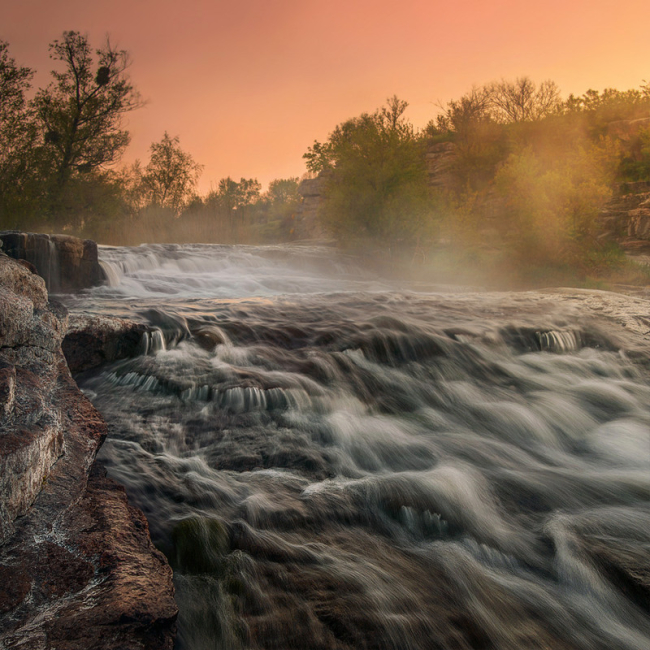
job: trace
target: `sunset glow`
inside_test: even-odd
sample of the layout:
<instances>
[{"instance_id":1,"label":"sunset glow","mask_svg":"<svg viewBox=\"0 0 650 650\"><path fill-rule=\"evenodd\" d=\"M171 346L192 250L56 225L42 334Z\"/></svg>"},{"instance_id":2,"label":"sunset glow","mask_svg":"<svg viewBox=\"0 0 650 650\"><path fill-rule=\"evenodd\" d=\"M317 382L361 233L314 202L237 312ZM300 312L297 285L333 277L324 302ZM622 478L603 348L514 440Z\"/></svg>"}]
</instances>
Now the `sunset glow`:
<instances>
[{"instance_id":1,"label":"sunset glow","mask_svg":"<svg viewBox=\"0 0 650 650\"><path fill-rule=\"evenodd\" d=\"M607 0L550 1L543 3L465 0L455 3L415 0L399 3L376 0L314 2L251 0L245 3L199 0L80 1L9 0L3 3L0 32L18 63L37 69L34 86L45 85L50 65L46 46L66 29L86 32L95 46L109 33L112 42L132 52L131 77L148 105L127 117L133 141L124 159L146 158L150 143L160 139L165 130L180 137L181 143L205 167L199 188L205 192L223 176L257 177L264 185L274 178L300 175L305 171L302 155L314 139L324 139L336 124L363 111L372 111L393 93L411 103L407 113L416 126L422 126L437 113L436 103L459 96L474 84L526 74L538 81L551 77L566 94L607 87L634 88L650 77L649 3L643 0L614 3Z\"/></svg>"}]
</instances>

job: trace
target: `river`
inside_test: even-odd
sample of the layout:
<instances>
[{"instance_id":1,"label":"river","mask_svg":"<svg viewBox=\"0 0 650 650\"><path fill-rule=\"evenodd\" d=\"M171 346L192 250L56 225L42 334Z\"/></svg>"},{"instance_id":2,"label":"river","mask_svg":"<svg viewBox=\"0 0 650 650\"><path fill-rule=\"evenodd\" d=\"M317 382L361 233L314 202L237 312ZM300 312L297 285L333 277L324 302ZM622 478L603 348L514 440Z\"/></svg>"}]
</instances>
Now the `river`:
<instances>
[{"instance_id":1,"label":"river","mask_svg":"<svg viewBox=\"0 0 650 650\"><path fill-rule=\"evenodd\" d=\"M149 246L99 249L111 283L68 300L73 311L120 316L149 323L156 329L143 345L143 355L81 374L77 381L105 417L111 431L99 457L149 519L152 538L172 563L180 612L177 648L184 650L251 648L444 650L458 649L649 650L650 636L650 347L644 348L649 302L601 292L565 291L494 293L403 285L376 278L327 248L314 247Z\"/></svg>"}]
</instances>

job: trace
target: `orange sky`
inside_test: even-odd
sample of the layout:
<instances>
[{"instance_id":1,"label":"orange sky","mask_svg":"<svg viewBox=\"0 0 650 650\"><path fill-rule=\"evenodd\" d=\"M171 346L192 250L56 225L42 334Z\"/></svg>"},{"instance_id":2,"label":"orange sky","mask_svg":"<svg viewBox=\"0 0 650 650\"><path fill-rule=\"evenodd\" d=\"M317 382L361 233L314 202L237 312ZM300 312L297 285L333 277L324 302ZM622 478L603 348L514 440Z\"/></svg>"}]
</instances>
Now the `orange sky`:
<instances>
[{"instance_id":1,"label":"orange sky","mask_svg":"<svg viewBox=\"0 0 650 650\"><path fill-rule=\"evenodd\" d=\"M458 97L474 84L526 74L538 81L551 77L565 94L603 87L633 88L650 79L650 2L643 0L549 0L540 3L523 0L390 1L382 0L242 0L238 2L215 0L0 0L0 38L10 42L10 51L20 64L37 68L36 85L45 84L50 66L46 45L68 28L88 33L93 44L98 44L109 32L112 42L132 53L131 77L149 104L127 118L133 140L125 160L146 159L148 146L166 131L181 138L181 145L205 166L200 189L206 191L222 177L256 177L264 184L274 178L303 174L302 155L314 139L324 139L336 124L363 111L372 111L393 93L410 102L409 117L420 127L438 112L434 103Z\"/></svg>"}]
</instances>

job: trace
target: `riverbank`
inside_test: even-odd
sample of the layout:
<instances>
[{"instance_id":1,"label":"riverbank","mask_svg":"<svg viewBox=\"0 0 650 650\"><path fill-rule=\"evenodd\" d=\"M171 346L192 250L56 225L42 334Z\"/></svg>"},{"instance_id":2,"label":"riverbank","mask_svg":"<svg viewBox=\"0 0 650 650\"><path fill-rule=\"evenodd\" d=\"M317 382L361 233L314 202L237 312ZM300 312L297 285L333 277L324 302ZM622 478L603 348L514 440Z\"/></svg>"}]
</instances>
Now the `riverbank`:
<instances>
[{"instance_id":1,"label":"riverbank","mask_svg":"<svg viewBox=\"0 0 650 650\"><path fill-rule=\"evenodd\" d=\"M82 648L86 649L145 648L149 650L170 650L173 646L177 609L173 597L172 573L164 556L152 546L146 519L140 511L129 505L123 488L109 478L95 457L107 434L106 423L74 382L60 346L68 327L67 310L49 299L44 280L33 272L31 265L0 254L0 581L3 587L0 597L0 648L17 647L33 650Z\"/></svg>"}]
</instances>

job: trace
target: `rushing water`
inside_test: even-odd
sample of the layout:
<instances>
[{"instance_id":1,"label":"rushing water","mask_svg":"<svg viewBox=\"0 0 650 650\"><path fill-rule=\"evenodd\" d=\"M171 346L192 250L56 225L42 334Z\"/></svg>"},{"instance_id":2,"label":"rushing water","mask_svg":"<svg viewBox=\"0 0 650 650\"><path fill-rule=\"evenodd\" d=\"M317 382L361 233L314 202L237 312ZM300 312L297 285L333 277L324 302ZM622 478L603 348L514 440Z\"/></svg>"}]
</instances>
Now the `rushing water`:
<instances>
[{"instance_id":1,"label":"rushing water","mask_svg":"<svg viewBox=\"0 0 650 650\"><path fill-rule=\"evenodd\" d=\"M569 294L494 294L406 291L376 280L323 248L291 247L146 246L135 249L102 249L100 255L112 283L75 300L74 310L125 316L156 327L146 346L148 353L80 376L78 381L109 422L110 435L99 456L149 519L153 539L173 563L180 612L178 648L424 649L514 649L647 650L650 646L650 389L645 353L625 354L626 330Z\"/></svg>"}]
</instances>

